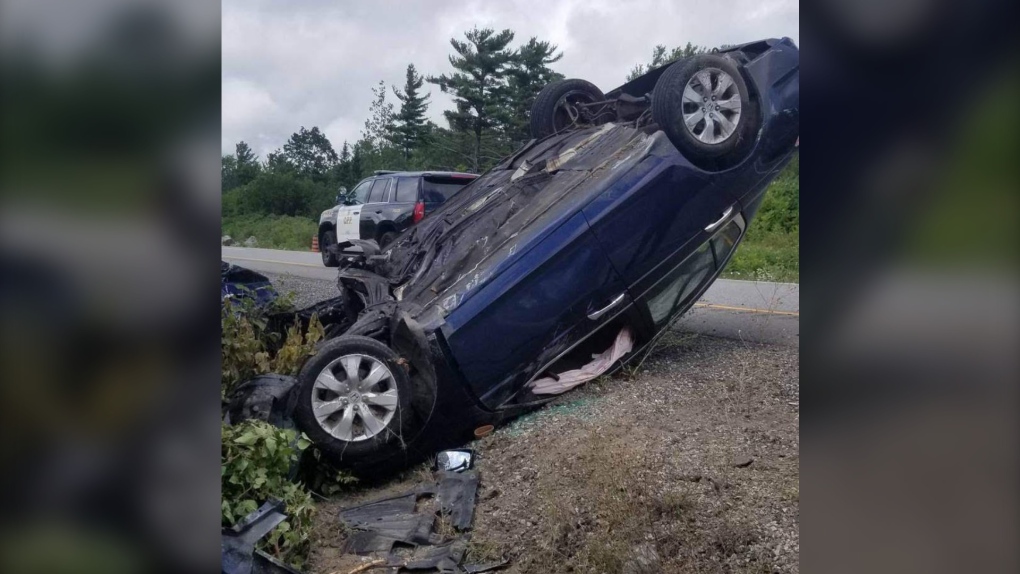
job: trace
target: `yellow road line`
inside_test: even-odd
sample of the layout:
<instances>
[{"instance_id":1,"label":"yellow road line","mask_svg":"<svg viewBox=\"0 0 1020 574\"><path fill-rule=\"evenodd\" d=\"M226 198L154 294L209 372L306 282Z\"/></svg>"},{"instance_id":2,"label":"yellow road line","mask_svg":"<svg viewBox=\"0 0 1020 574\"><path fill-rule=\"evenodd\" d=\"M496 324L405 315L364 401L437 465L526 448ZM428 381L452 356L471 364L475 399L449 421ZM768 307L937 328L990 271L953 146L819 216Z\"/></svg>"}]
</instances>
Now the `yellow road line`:
<instances>
[{"instance_id":1,"label":"yellow road line","mask_svg":"<svg viewBox=\"0 0 1020 574\"><path fill-rule=\"evenodd\" d=\"M703 308L738 311L753 313L791 316L795 316L799 317L799 312L774 310L724 305L707 303L696 303L693 307Z\"/></svg>"},{"instance_id":2,"label":"yellow road line","mask_svg":"<svg viewBox=\"0 0 1020 574\"><path fill-rule=\"evenodd\" d=\"M302 263L286 261L273 260L239 257L226 255L223 259L230 259L237 260L261 262L285 265L294 265L310 267L321 268L325 269L324 265Z\"/></svg>"}]
</instances>

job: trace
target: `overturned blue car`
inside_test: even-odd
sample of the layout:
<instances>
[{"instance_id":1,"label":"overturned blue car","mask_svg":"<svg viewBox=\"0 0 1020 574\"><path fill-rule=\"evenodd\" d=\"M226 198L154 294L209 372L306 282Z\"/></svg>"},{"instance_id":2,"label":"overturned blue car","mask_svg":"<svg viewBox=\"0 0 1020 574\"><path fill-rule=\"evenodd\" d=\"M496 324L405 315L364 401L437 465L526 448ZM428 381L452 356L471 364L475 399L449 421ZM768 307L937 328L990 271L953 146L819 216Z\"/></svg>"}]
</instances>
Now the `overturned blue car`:
<instances>
[{"instance_id":1,"label":"overturned blue car","mask_svg":"<svg viewBox=\"0 0 1020 574\"><path fill-rule=\"evenodd\" d=\"M340 296L322 304L333 310L332 337L304 365L298 377L295 423L339 464L365 474L398 467L440 449L465 442L479 426L496 425L586 381L640 358L676 317L688 310L720 273L745 234L768 185L794 154L799 134L799 52L791 40L763 40L673 62L606 93L582 79L550 83L537 97L531 115L532 141L466 187L429 218L400 235L383 252L372 242L356 242L362 252L342 257L338 280Z\"/></svg>"}]
</instances>

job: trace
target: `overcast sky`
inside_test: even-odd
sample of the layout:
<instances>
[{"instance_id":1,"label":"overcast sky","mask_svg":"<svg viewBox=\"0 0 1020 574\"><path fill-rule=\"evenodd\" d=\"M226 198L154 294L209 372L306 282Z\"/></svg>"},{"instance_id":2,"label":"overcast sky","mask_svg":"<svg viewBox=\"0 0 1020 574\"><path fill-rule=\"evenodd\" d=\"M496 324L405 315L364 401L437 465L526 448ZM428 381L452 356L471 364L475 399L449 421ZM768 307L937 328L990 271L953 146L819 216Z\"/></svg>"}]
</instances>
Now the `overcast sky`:
<instances>
[{"instance_id":1,"label":"overcast sky","mask_svg":"<svg viewBox=\"0 0 1020 574\"><path fill-rule=\"evenodd\" d=\"M555 43L565 56L551 67L566 76L587 79L606 91L622 84L633 65L647 61L656 43L671 47L689 42L710 47L786 35L799 43L799 0L426 0L413 2L333 0L224 0L222 10L223 120L222 143L224 153L232 153L237 140L247 141L261 158L281 146L299 127L319 126L338 150L344 141L356 142L368 116L373 87L381 80L402 87L407 64L413 63L422 75L449 73L450 37L459 37L474 26L515 31L514 47L533 36ZM433 96L428 115L445 127L442 110L452 108L451 99L432 84L425 84ZM391 91L387 100L396 103Z\"/></svg>"}]
</instances>

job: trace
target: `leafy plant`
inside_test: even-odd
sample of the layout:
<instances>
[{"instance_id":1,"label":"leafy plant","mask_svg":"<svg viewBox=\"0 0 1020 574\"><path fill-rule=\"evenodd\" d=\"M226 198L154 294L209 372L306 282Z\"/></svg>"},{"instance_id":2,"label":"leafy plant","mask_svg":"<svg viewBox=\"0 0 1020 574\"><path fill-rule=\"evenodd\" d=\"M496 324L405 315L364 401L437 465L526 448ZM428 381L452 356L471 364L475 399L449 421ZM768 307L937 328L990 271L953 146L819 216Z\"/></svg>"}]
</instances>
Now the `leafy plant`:
<instances>
[{"instance_id":1,"label":"leafy plant","mask_svg":"<svg viewBox=\"0 0 1020 574\"><path fill-rule=\"evenodd\" d=\"M281 429L260 421L246 421L234 426L222 425L221 480L221 520L226 527L234 524L270 498L281 499L286 505L287 518L259 542L259 547L279 559L299 568L303 566L310 546L310 535L315 508L310 495L301 484L291 481L292 468L296 468L302 450L309 446L309 441L303 436L299 438L294 430Z\"/></svg>"},{"instance_id":2,"label":"leafy plant","mask_svg":"<svg viewBox=\"0 0 1020 574\"><path fill-rule=\"evenodd\" d=\"M223 525L232 525L272 497L285 502L288 518L260 542L260 548L279 559L300 568L307 557L314 506L306 484L294 480L299 474L306 478L312 488L331 494L354 482L354 478L330 466L304 436L298 437L296 431L281 429L260 421L246 421L234 426L222 425L222 477L221 512ZM304 330L300 321L294 321L281 335L274 327L271 315L293 309L290 297L283 296L268 307L257 306L252 298L235 298L224 303L221 316L222 379L220 392L224 398L238 385L256 375L271 372L294 376L325 334L321 324L314 315Z\"/></svg>"},{"instance_id":3,"label":"leafy plant","mask_svg":"<svg viewBox=\"0 0 1020 574\"><path fill-rule=\"evenodd\" d=\"M272 372L287 375L296 375L305 359L313 353L315 344L324 338L324 329L316 316L312 317L306 331L302 332L300 322L296 321L288 328L281 344L279 333L270 328L270 314L291 308L289 297L282 297L268 307L260 307L250 298L235 298L224 303L221 312L221 393L224 398L241 383L257 375Z\"/></svg>"}]
</instances>

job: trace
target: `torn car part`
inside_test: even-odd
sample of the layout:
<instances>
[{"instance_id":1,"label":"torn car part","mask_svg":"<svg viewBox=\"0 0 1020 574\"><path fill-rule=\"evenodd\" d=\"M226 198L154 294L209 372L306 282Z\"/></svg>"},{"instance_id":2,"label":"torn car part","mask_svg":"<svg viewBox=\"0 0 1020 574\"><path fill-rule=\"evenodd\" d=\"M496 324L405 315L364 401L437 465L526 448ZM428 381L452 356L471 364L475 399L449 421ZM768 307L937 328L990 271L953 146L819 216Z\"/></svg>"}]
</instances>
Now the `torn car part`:
<instances>
[{"instance_id":1,"label":"torn car part","mask_svg":"<svg viewBox=\"0 0 1020 574\"><path fill-rule=\"evenodd\" d=\"M267 277L255 271L221 261L221 301L225 302L232 299L249 298L255 301L256 305L263 306L270 304L278 298L278 294Z\"/></svg>"},{"instance_id":2,"label":"torn car part","mask_svg":"<svg viewBox=\"0 0 1020 574\"><path fill-rule=\"evenodd\" d=\"M403 570L435 569L441 572L459 573L464 571L459 565L463 558L467 544L467 531L471 525L479 479L478 471L472 470L459 472L442 470L435 473L438 483L427 483L410 492L367 502L340 511L339 518L344 525L354 531L347 540L344 552L360 555L378 555L387 558L387 565L396 571ZM437 516L448 522L459 534L452 539L447 539L436 526ZM435 505L424 504L424 498L435 497Z\"/></svg>"},{"instance_id":3,"label":"torn car part","mask_svg":"<svg viewBox=\"0 0 1020 574\"><path fill-rule=\"evenodd\" d=\"M424 496L431 496L436 492L432 485L425 485L412 492L369 502L342 510L339 516L342 523L346 526L357 531L348 538L346 552L361 555L376 553L388 553L397 542L415 545L430 543L435 516L415 512L417 501Z\"/></svg>"},{"instance_id":4,"label":"torn car part","mask_svg":"<svg viewBox=\"0 0 1020 574\"><path fill-rule=\"evenodd\" d=\"M232 527L221 531L221 574L302 574L298 571L263 552L255 548L256 543L287 518L285 511L285 504L281 501L271 499Z\"/></svg>"},{"instance_id":5,"label":"torn car part","mask_svg":"<svg viewBox=\"0 0 1020 574\"><path fill-rule=\"evenodd\" d=\"M479 481L479 477L477 471L459 471L439 471L440 480L437 493L438 502L443 515L448 516L453 527L459 530L466 530L472 523L476 497Z\"/></svg>"}]
</instances>

